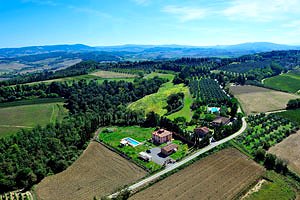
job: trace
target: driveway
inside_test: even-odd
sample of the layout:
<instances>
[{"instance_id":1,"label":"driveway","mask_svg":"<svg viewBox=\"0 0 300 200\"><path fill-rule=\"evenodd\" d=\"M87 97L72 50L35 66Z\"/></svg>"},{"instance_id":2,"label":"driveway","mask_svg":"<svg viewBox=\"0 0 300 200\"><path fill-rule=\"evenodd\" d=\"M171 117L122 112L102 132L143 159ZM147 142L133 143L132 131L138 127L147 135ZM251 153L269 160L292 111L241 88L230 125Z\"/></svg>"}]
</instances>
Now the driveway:
<instances>
[{"instance_id":1,"label":"driveway","mask_svg":"<svg viewBox=\"0 0 300 200\"><path fill-rule=\"evenodd\" d=\"M166 160L171 159L169 156L165 156L160 153L161 152L161 148L160 147L156 147L149 150L152 152L148 153L151 157L152 155L152 161L162 166L165 162Z\"/></svg>"}]
</instances>

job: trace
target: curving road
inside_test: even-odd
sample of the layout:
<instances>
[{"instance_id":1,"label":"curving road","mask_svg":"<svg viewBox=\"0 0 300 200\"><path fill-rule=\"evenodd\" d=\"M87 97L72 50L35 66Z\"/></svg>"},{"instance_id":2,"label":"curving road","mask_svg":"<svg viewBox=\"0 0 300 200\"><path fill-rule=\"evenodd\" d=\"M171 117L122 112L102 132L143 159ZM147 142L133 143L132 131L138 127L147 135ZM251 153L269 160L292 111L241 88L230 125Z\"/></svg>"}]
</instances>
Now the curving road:
<instances>
[{"instance_id":1,"label":"curving road","mask_svg":"<svg viewBox=\"0 0 300 200\"><path fill-rule=\"evenodd\" d=\"M132 185L127 188L129 190L133 190L138 188L148 183L173 170L183 165L199 156L204 153L222 144L227 142L232 139L238 136L242 133L244 132L247 127L247 124L244 116L242 119L242 126L240 130L233 134L219 141L212 143L209 145L201 149L189 156L178 162L153 175L142 180ZM115 197L120 193L118 192L108 196L111 198Z\"/></svg>"}]
</instances>

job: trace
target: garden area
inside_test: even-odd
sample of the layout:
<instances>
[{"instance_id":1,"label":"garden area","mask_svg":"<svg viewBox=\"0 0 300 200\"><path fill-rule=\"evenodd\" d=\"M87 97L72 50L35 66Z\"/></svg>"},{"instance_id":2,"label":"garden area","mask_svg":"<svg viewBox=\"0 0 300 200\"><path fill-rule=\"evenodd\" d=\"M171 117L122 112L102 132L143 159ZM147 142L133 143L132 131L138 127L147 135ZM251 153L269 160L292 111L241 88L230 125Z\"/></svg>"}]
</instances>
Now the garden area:
<instances>
[{"instance_id":1,"label":"garden area","mask_svg":"<svg viewBox=\"0 0 300 200\"><path fill-rule=\"evenodd\" d=\"M156 147L161 147L166 146L166 143L160 145L156 145L151 142L152 132L156 129L152 128L145 128L137 126L129 126L127 127L114 127L104 128L100 131L99 136L99 140L115 149L119 152L124 154L129 157L135 162L145 167L152 172L159 170L162 166L159 165L152 161L148 162L143 161L138 157L140 152L146 152L146 151ZM179 160L183 158L187 154L188 150L188 146L182 142L178 140L174 140L171 142L179 146L177 151L169 156L169 157L175 160ZM120 141L124 138L131 138L142 144L140 144L134 147L129 145L123 146L120 145Z\"/></svg>"}]
</instances>

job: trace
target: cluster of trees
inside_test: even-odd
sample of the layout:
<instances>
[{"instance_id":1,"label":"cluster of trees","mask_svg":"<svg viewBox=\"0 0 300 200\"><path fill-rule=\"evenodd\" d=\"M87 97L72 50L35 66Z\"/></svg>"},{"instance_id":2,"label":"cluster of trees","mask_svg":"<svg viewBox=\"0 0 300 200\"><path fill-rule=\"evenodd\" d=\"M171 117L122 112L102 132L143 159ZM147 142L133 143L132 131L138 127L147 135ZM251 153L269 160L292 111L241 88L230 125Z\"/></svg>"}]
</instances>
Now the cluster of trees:
<instances>
[{"instance_id":1,"label":"cluster of trees","mask_svg":"<svg viewBox=\"0 0 300 200\"><path fill-rule=\"evenodd\" d=\"M266 153L266 151L264 149L260 148L256 151L255 156L255 160L258 162L262 162L266 168L266 169L270 170L274 170L279 173L281 173L285 175L288 171L288 166L287 168L288 162L286 161L276 157L277 156L272 154Z\"/></svg>"},{"instance_id":2,"label":"cluster of trees","mask_svg":"<svg viewBox=\"0 0 300 200\"><path fill-rule=\"evenodd\" d=\"M184 93L175 93L177 94L172 94L169 96L168 97L167 102L168 106L167 104L166 108L168 112L166 115L168 115L172 113L176 112L181 109L183 108L184 104Z\"/></svg>"},{"instance_id":3,"label":"cluster of trees","mask_svg":"<svg viewBox=\"0 0 300 200\"><path fill-rule=\"evenodd\" d=\"M139 125L144 123L144 117L142 112L136 112L127 110L126 106L129 102L134 101L146 95L156 92L158 89L166 80L157 77L149 80L143 79L137 80L133 83L129 83L124 81L112 82L106 81L100 85L93 81L89 82L81 81L70 86L65 85L62 83L54 83L48 86L45 90L49 90L67 99L67 107L71 114L60 123L50 124L43 128L38 126L32 130L28 131L23 130L13 136L0 139L0 193L22 188L29 188L46 176L60 172L72 163L80 154L92 136L94 131L100 126L115 125ZM168 122L161 120L162 126L167 126Z\"/></svg>"},{"instance_id":4,"label":"cluster of trees","mask_svg":"<svg viewBox=\"0 0 300 200\"><path fill-rule=\"evenodd\" d=\"M287 109L295 109L300 108L300 99L292 99L288 101L287 105Z\"/></svg>"},{"instance_id":5,"label":"cluster of trees","mask_svg":"<svg viewBox=\"0 0 300 200\"><path fill-rule=\"evenodd\" d=\"M192 94L196 99L199 105L200 104L204 105L223 104L227 104L227 103L230 99L225 92L221 89L219 85L216 81L209 78L201 78L199 79L195 79L191 81L190 82L190 90Z\"/></svg>"}]
</instances>

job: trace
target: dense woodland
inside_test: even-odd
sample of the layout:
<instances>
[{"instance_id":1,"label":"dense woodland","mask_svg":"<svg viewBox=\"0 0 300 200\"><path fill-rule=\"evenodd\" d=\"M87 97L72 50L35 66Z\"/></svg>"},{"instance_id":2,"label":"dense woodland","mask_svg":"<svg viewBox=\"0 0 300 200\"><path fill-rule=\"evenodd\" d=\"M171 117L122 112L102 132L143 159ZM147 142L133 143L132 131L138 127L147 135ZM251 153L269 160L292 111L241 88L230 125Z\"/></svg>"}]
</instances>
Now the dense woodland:
<instances>
[{"instance_id":1,"label":"dense woodland","mask_svg":"<svg viewBox=\"0 0 300 200\"><path fill-rule=\"evenodd\" d=\"M12 191L16 189L27 188L38 182L44 177L51 174L57 173L63 170L73 162L79 155L93 135L94 131L101 126L108 125L138 125L144 123L144 114L137 112L126 110L126 104L141 98L146 95L156 92L160 86L165 80L158 78L148 79L140 79L133 83L121 81L117 82L110 82L106 81L100 85L93 81L89 82L81 81L70 86L59 83L54 83L48 86L44 86L43 91L56 94L67 99L67 103L66 107L70 110L71 115L63 120L63 122L53 125L49 125L45 128L37 127L30 131L23 130L17 134L0 140L0 192ZM19 96L23 93L17 92Z\"/></svg>"}]
</instances>

